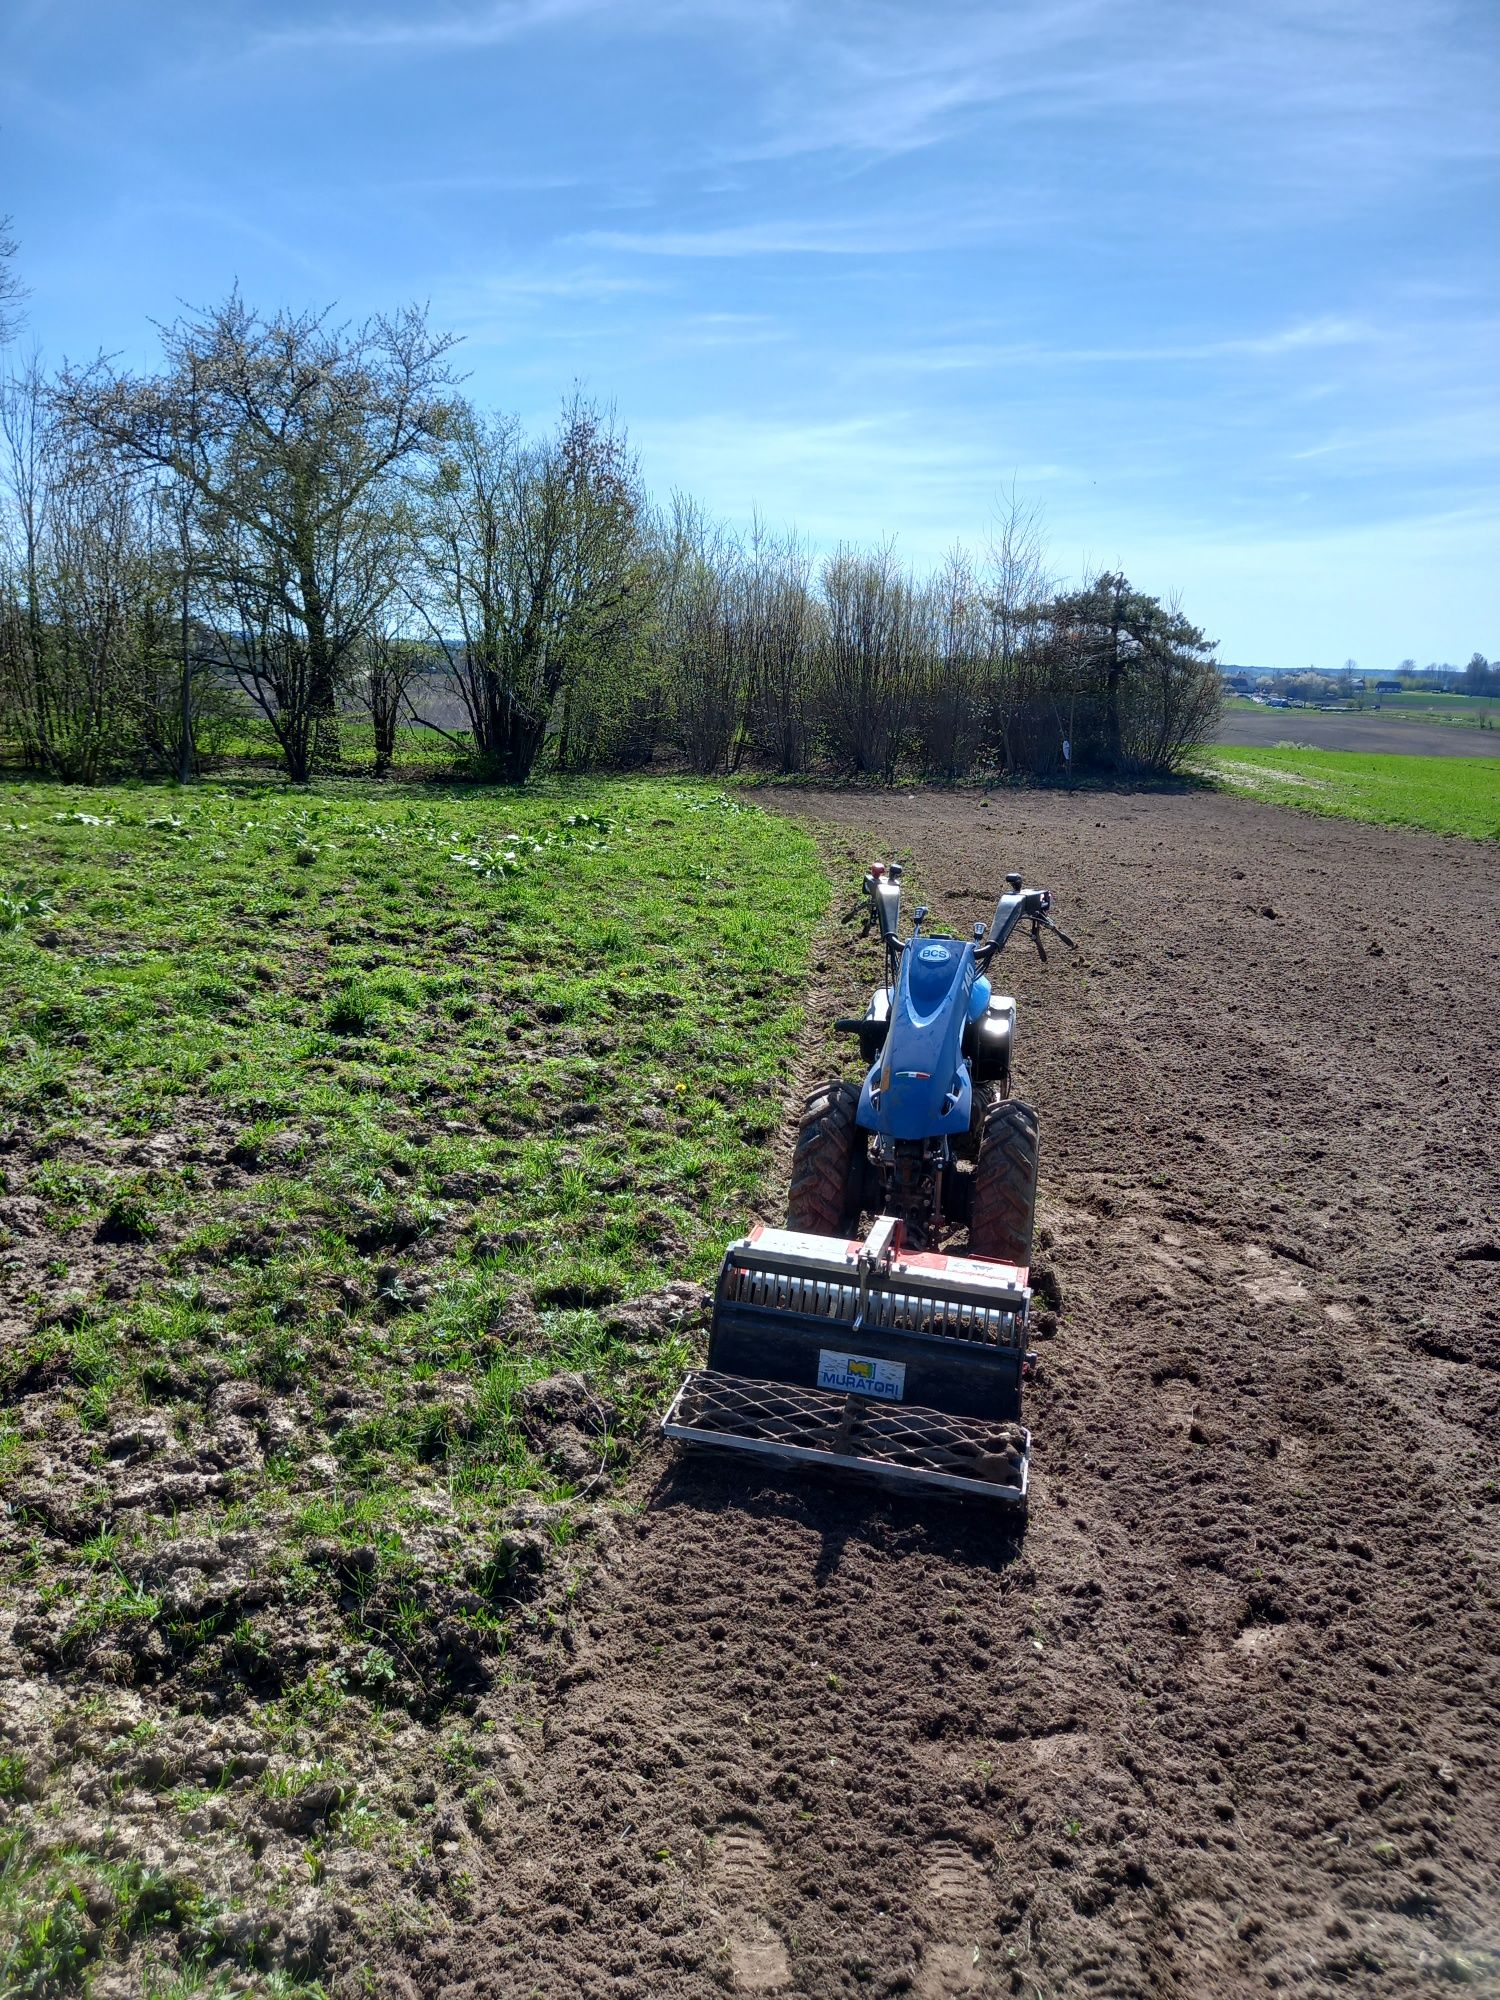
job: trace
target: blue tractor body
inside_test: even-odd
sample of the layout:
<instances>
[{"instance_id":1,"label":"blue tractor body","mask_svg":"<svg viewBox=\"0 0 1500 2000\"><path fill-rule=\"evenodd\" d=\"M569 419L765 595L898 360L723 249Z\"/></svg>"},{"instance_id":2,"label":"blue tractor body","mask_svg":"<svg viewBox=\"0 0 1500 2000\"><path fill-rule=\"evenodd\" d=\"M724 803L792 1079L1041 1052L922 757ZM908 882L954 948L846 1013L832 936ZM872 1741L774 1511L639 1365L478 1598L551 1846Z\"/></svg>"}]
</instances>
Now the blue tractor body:
<instances>
[{"instance_id":1,"label":"blue tractor body","mask_svg":"<svg viewBox=\"0 0 1500 2000\"><path fill-rule=\"evenodd\" d=\"M990 997L990 982L977 971L974 943L947 937L918 938L903 952L881 1053L869 1069L860 1092L857 1121L863 1129L900 1141L916 1141L968 1132L972 1110L972 1081L962 1045L967 1024L985 1013Z\"/></svg>"},{"instance_id":2,"label":"blue tractor body","mask_svg":"<svg viewBox=\"0 0 1500 2000\"><path fill-rule=\"evenodd\" d=\"M689 1371L662 1427L674 1440L759 1455L787 1466L834 1469L919 1491L936 1490L1025 1507L1031 1435L1021 1422L1022 1389L1031 1358L1026 1345L1038 1132L1035 1110L1008 1094L1015 1001L991 994L988 966L1020 924L1055 932L1050 895L1009 874L988 930L976 923L972 940L922 934L923 908L906 940L898 932L902 867L879 862L865 878L869 917L883 944L883 977L863 1015L836 1024L859 1038L863 1081L835 1077L810 1093L797 1137L784 1231L759 1227L728 1250L720 1273L706 1367ZM967 1228L967 1256L954 1256L936 1246L955 1228Z\"/></svg>"}]
</instances>

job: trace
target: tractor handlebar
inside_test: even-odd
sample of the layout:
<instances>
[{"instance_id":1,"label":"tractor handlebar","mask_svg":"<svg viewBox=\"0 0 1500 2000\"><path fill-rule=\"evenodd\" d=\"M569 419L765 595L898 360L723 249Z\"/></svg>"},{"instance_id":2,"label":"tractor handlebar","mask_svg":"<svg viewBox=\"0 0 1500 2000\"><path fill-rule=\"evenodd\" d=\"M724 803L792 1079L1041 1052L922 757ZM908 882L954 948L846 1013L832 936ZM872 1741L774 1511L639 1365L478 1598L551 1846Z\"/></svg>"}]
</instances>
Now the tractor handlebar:
<instances>
[{"instance_id":1,"label":"tractor handlebar","mask_svg":"<svg viewBox=\"0 0 1500 2000\"><path fill-rule=\"evenodd\" d=\"M1043 929L1050 930L1071 948L1076 948L1075 942L1051 917L1052 898L1050 891L1023 888L1020 876L1007 877L1008 893L1000 898L986 941L977 954L984 964L1005 945L1020 925L1028 925L1039 955L1045 960L1040 934Z\"/></svg>"},{"instance_id":2,"label":"tractor handlebar","mask_svg":"<svg viewBox=\"0 0 1500 2000\"><path fill-rule=\"evenodd\" d=\"M1077 949L1075 940L1058 925L1051 914L1052 898L1049 890L1024 888L1022 875L1013 874L1006 876L1007 892L999 900L988 933L976 947L975 956L979 968L983 970L1022 924L1027 925L1039 956L1046 962L1040 932L1049 930L1071 949ZM873 864L862 886L867 900L865 930L878 929L886 950L888 980L892 982L907 942L898 934L902 869L898 864ZM927 914L925 907L916 912L917 929Z\"/></svg>"}]
</instances>

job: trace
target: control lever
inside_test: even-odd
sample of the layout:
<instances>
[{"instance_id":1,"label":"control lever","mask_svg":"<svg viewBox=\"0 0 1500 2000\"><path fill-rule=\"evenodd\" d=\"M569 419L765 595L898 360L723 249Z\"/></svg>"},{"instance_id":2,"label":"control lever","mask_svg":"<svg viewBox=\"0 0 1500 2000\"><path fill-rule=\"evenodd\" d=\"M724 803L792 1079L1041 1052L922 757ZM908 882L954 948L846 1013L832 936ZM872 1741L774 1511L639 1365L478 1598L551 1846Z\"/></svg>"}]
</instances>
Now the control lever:
<instances>
[{"instance_id":1,"label":"control lever","mask_svg":"<svg viewBox=\"0 0 1500 2000\"><path fill-rule=\"evenodd\" d=\"M1045 928L1053 933L1071 949L1076 949L1076 942L1049 916L1045 914L1032 919L1030 927L1031 936L1040 960L1043 964L1047 963L1047 955L1041 939L1041 930Z\"/></svg>"}]
</instances>

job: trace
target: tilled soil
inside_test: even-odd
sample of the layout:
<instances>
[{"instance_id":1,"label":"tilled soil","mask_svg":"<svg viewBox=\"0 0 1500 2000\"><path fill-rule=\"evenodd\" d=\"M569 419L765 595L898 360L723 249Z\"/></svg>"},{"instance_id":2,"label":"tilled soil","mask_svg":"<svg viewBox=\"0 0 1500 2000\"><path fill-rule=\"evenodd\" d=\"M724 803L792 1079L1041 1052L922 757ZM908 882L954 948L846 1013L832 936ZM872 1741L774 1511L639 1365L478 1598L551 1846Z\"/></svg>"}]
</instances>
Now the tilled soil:
<instances>
[{"instance_id":1,"label":"tilled soil","mask_svg":"<svg viewBox=\"0 0 1500 2000\"><path fill-rule=\"evenodd\" d=\"M927 1506L659 1449L513 1778L513 1816L491 1839L471 1918L389 1971L392 1993L676 2000L727 1991L805 1996L1413 1994L1500 1989L1500 1220L1497 1216L1497 855L1485 847L1320 820L1205 794L876 798L840 794L787 805L829 827L829 860L857 880L871 839L910 858L912 888L957 928L983 914L1007 866L1051 887L1080 951L1003 961L1022 1008L1017 1088L1042 1108L1044 1250L1062 1310L1039 1321L1032 1515L1023 1537L960 1503ZM825 999L845 1005L874 958L854 943L831 953Z\"/></svg>"},{"instance_id":2,"label":"tilled soil","mask_svg":"<svg viewBox=\"0 0 1500 2000\"><path fill-rule=\"evenodd\" d=\"M1500 755L1500 731L1450 723L1425 721L1398 711L1242 710L1229 708L1223 715L1216 740L1225 744L1271 748L1284 743L1373 754L1488 757Z\"/></svg>"}]
</instances>

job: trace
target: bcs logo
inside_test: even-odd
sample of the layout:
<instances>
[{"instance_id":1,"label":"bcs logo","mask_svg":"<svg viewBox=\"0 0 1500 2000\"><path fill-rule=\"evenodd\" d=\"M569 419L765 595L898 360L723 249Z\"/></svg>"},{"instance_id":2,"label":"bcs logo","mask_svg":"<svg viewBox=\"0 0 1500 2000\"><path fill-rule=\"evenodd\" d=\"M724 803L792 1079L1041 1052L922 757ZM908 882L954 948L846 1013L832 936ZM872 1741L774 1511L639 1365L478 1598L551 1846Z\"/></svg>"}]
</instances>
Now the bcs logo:
<instances>
[{"instance_id":1,"label":"bcs logo","mask_svg":"<svg viewBox=\"0 0 1500 2000\"><path fill-rule=\"evenodd\" d=\"M936 964L946 963L952 955L945 946L934 943L930 943L922 948L919 954L920 960L925 963Z\"/></svg>"}]
</instances>

